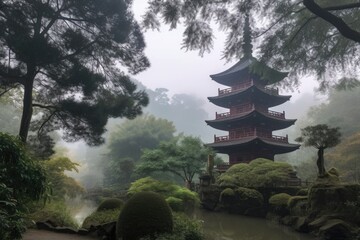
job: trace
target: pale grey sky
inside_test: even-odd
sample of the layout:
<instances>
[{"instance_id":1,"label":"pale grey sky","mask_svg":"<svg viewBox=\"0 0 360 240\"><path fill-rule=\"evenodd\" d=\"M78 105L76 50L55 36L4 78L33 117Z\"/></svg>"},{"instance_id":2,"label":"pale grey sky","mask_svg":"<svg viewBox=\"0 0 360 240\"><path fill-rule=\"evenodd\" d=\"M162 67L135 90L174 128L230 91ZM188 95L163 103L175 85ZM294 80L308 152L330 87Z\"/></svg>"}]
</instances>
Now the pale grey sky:
<instances>
[{"instance_id":1,"label":"pale grey sky","mask_svg":"<svg viewBox=\"0 0 360 240\"><path fill-rule=\"evenodd\" d=\"M186 52L185 49L181 49L182 35L183 29L180 25L176 30L169 31L169 26L163 26L160 32L149 30L144 34L147 47L145 52L151 63L151 67L140 74L133 76L146 86L152 89L163 87L169 89L170 94L183 93L194 94L205 101L205 107L208 111L213 108L206 98L209 96L213 96L217 94L217 88L226 88L218 84L211 80L209 75L221 72L236 63L234 62L227 63L221 58L221 54L226 36L221 32L215 32L216 38L214 42L214 47L211 53L207 53L201 58L197 52L190 51ZM314 88L317 86L316 82L308 78L302 84L298 90L294 92L286 92L282 91L282 94L289 95L293 95L290 101L295 101L304 93L313 93ZM147 6L147 1L141 0L135 0L133 7L135 16L139 21Z\"/></svg>"}]
</instances>

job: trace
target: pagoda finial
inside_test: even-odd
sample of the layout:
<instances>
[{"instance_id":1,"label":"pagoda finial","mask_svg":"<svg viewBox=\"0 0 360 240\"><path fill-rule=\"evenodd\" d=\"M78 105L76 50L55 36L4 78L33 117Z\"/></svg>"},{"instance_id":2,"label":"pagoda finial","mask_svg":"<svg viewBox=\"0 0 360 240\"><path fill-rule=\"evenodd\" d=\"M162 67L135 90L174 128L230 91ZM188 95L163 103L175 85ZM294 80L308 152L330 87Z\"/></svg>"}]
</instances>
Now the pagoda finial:
<instances>
[{"instance_id":1,"label":"pagoda finial","mask_svg":"<svg viewBox=\"0 0 360 240\"><path fill-rule=\"evenodd\" d=\"M249 14L248 10L245 14L245 21L243 33L243 42L242 46L244 55L244 58L248 58L252 57L252 50L253 46L251 42L252 42L251 34L251 30L249 18Z\"/></svg>"}]
</instances>

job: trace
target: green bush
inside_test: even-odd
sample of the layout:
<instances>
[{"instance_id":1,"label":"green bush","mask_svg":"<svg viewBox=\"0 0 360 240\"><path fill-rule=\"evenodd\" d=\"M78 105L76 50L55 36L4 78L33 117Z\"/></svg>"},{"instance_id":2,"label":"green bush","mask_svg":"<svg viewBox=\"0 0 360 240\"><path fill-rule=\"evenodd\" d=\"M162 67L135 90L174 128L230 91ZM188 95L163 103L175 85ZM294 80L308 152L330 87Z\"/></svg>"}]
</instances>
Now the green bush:
<instances>
[{"instance_id":1,"label":"green bush","mask_svg":"<svg viewBox=\"0 0 360 240\"><path fill-rule=\"evenodd\" d=\"M98 207L96 211L102 211L106 210L121 209L123 207L124 203L121 199L115 198L109 198L104 200L103 200Z\"/></svg>"},{"instance_id":2,"label":"green bush","mask_svg":"<svg viewBox=\"0 0 360 240\"><path fill-rule=\"evenodd\" d=\"M96 211L87 217L85 219L82 225L82 228L88 229L92 226L96 226L111 222L113 222L117 221L118 218L121 211L121 208L115 208L117 209L104 210L100 211Z\"/></svg>"},{"instance_id":3,"label":"green bush","mask_svg":"<svg viewBox=\"0 0 360 240\"><path fill-rule=\"evenodd\" d=\"M183 212L185 208L183 200L175 197L169 196L171 197L166 198L166 201L169 205L173 211L179 212Z\"/></svg>"},{"instance_id":4,"label":"green bush","mask_svg":"<svg viewBox=\"0 0 360 240\"><path fill-rule=\"evenodd\" d=\"M116 228L118 238L122 238L124 240L137 240L144 236L148 236L152 237L161 233L172 232L173 228L173 222L171 209L165 200L164 197L157 193L151 192L140 192L133 195L125 204L119 216Z\"/></svg>"},{"instance_id":5,"label":"green bush","mask_svg":"<svg viewBox=\"0 0 360 240\"><path fill-rule=\"evenodd\" d=\"M29 214L27 217L36 222L41 221L45 221L49 220L50 221L57 226L62 227L68 227L77 228L79 227L75 220L71 215L70 211L69 210L63 201L53 201L49 203L48 203L42 208L33 213Z\"/></svg>"},{"instance_id":6,"label":"green bush","mask_svg":"<svg viewBox=\"0 0 360 240\"><path fill-rule=\"evenodd\" d=\"M276 206L287 206L288 204L288 202L291 197L292 196L286 193L278 193L280 194L276 194L270 197L269 202L271 205Z\"/></svg>"},{"instance_id":7,"label":"green bush","mask_svg":"<svg viewBox=\"0 0 360 240\"><path fill-rule=\"evenodd\" d=\"M0 132L0 221L1 225L0 232L0 239L5 240L10 240L21 239L21 234L25 229L25 222L23 218L24 215L25 203L30 200L38 200L43 194L45 190L45 174L41 166L35 161L34 161L26 151L24 146L20 139Z\"/></svg>"},{"instance_id":8,"label":"green bush","mask_svg":"<svg viewBox=\"0 0 360 240\"><path fill-rule=\"evenodd\" d=\"M165 199L172 197L182 200L183 211L191 210L195 208L199 203L199 198L196 192L192 192L192 191L184 187L168 182L159 181L154 179L150 177L145 177L147 178L142 178L132 183L128 191L128 196L131 196L137 193L149 191L158 193L164 196ZM175 211L179 211L178 207L177 209L172 209ZM179 203L177 206L171 205L169 206L175 206L175 208L179 206Z\"/></svg>"},{"instance_id":9,"label":"green bush","mask_svg":"<svg viewBox=\"0 0 360 240\"><path fill-rule=\"evenodd\" d=\"M272 212L273 212L278 215L283 216L289 214L288 204L289 200L291 197L291 195L284 193L278 193L280 194L276 194L270 197L269 202Z\"/></svg>"},{"instance_id":10,"label":"green bush","mask_svg":"<svg viewBox=\"0 0 360 240\"><path fill-rule=\"evenodd\" d=\"M308 194L308 190L309 192L308 188L302 188L304 189L300 189L296 194L298 196L307 196Z\"/></svg>"},{"instance_id":11,"label":"green bush","mask_svg":"<svg viewBox=\"0 0 360 240\"><path fill-rule=\"evenodd\" d=\"M217 183L222 187L226 188L227 187L233 188L240 187L252 188L253 187L264 187L271 186L285 182L289 179L289 174L294 172L292 166L286 163L276 162L266 159L262 158L258 158L250 162L249 164L243 163L236 164L232 166L224 173L217 179Z\"/></svg>"}]
</instances>

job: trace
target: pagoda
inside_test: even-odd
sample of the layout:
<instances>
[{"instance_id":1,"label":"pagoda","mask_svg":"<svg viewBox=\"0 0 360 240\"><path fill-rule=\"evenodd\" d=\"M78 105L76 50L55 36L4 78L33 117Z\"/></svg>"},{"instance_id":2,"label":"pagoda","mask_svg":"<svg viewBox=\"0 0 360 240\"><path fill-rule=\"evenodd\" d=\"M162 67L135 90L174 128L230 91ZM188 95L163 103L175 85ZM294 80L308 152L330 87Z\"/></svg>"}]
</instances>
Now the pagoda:
<instances>
[{"instance_id":1,"label":"pagoda","mask_svg":"<svg viewBox=\"0 0 360 240\"><path fill-rule=\"evenodd\" d=\"M216 113L214 120L207 120L206 123L212 127L219 130L228 131L228 136L218 136L214 135L214 142L206 145L211 147L219 153L229 154L229 164L243 163L247 163L256 158L265 158L273 160L275 155L291 152L299 148L299 144L290 144L288 141L288 136L275 136L271 132L286 128L294 124L297 119L285 119L285 112L278 112L269 110L269 108L282 104L289 100L291 96L279 95L278 88L272 88L268 86L277 83L287 77L288 73L278 71L269 67L252 56L251 31L249 21L249 15L245 14L244 39L242 46L244 55L235 65L224 71L217 74L209 75L213 80L220 84L227 86L227 88L218 91L218 96L208 97L209 101L217 106L229 109L226 113Z\"/></svg>"}]
</instances>

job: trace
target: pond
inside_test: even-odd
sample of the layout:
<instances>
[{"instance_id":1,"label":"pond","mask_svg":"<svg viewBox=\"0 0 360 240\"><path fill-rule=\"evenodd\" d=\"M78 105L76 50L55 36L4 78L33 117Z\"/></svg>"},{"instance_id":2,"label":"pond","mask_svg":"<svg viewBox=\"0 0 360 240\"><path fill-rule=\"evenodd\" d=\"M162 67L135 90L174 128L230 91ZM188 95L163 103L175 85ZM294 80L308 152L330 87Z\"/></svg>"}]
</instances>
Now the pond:
<instances>
[{"instance_id":1,"label":"pond","mask_svg":"<svg viewBox=\"0 0 360 240\"><path fill-rule=\"evenodd\" d=\"M206 211L203 210L196 213L198 219L202 219L206 240L314 240L315 238L309 235L298 233L289 228L261 218L254 218L237 215L232 215L224 213Z\"/></svg>"}]
</instances>

